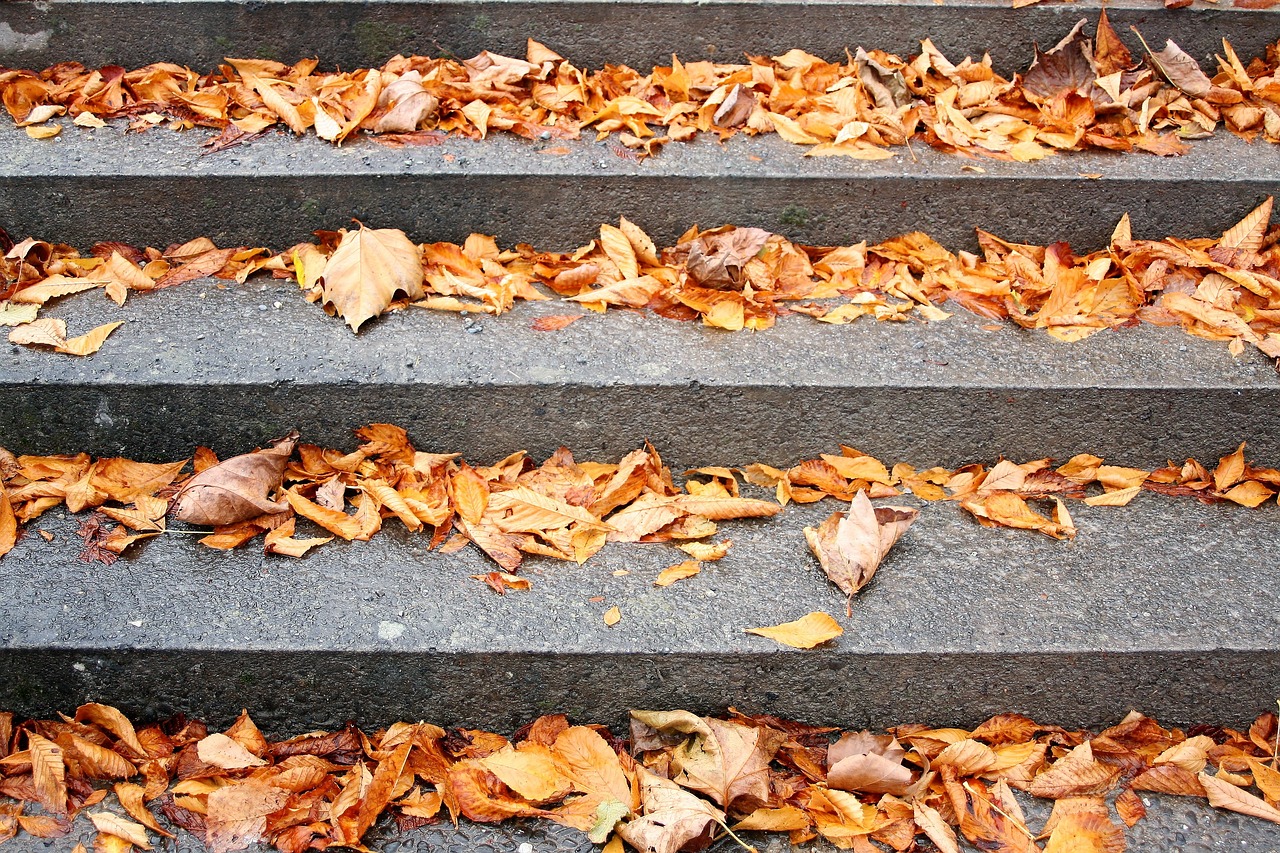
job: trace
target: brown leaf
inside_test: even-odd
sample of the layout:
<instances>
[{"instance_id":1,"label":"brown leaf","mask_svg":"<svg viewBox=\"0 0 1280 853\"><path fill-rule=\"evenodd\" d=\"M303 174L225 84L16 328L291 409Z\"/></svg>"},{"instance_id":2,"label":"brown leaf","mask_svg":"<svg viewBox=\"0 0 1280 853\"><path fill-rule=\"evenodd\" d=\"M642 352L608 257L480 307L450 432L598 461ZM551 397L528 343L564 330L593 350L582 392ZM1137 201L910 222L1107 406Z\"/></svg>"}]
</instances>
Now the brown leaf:
<instances>
[{"instance_id":1,"label":"brown leaf","mask_svg":"<svg viewBox=\"0 0 1280 853\"><path fill-rule=\"evenodd\" d=\"M1128 71L1135 66L1132 54L1111 25L1105 8L1101 10L1097 27L1096 44L1094 56L1098 69L1098 77L1104 77L1119 72Z\"/></svg>"},{"instance_id":2,"label":"brown leaf","mask_svg":"<svg viewBox=\"0 0 1280 853\"><path fill-rule=\"evenodd\" d=\"M762 250L772 233L756 228L732 228L722 233L707 233L695 239L689 247L685 267L693 281L703 287L719 289L740 289L743 282L743 267Z\"/></svg>"},{"instance_id":3,"label":"brown leaf","mask_svg":"<svg viewBox=\"0 0 1280 853\"><path fill-rule=\"evenodd\" d=\"M267 817L284 807L290 796L290 792L270 785L259 779L251 779L217 788L208 795L208 804L206 842L214 853L223 853L244 849L263 840L267 829Z\"/></svg>"},{"instance_id":4,"label":"brown leaf","mask_svg":"<svg viewBox=\"0 0 1280 853\"><path fill-rule=\"evenodd\" d=\"M275 514L287 511L289 504L272 502L268 496L281 485L285 468L298 440L296 431L274 442L269 447L230 458L194 476L175 494L170 512L177 519L194 524L212 526L234 525L264 514Z\"/></svg>"},{"instance_id":5,"label":"brown leaf","mask_svg":"<svg viewBox=\"0 0 1280 853\"><path fill-rule=\"evenodd\" d=\"M1114 788L1121 773L1117 768L1098 761L1094 758L1090 743L1086 741L1035 778L1026 789L1033 796L1056 799L1063 797L1105 794Z\"/></svg>"},{"instance_id":6,"label":"brown leaf","mask_svg":"<svg viewBox=\"0 0 1280 853\"><path fill-rule=\"evenodd\" d=\"M32 768L32 778L38 802L51 814L65 817L68 813L68 799L65 764L61 748L51 741L35 733L28 732L28 747Z\"/></svg>"},{"instance_id":7,"label":"brown leaf","mask_svg":"<svg viewBox=\"0 0 1280 853\"><path fill-rule=\"evenodd\" d=\"M314 537L303 539L294 538L296 527L296 522L295 518L290 518L278 527L267 532L264 545L265 552L271 554L278 554L300 558L313 548L331 542L333 537Z\"/></svg>"},{"instance_id":8,"label":"brown leaf","mask_svg":"<svg viewBox=\"0 0 1280 853\"><path fill-rule=\"evenodd\" d=\"M6 487L0 481L0 557L13 549L17 541L17 522L14 510Z\"/></svg>"},{"instance_id":9,"label":"brown leaf","mask_svg":"<svg viewBox=\"0 0 1280 853\"><path fill-rule=\"evenodd\" d=\"M1264 800L1215 776L1202 772L1197 775L1198 780L1204 788L1211 806L1225 809L1280 824L1280 810L1269 804Z\"/></svg>"},{"instance_id":10,"label":"brown leaf","mask_svg":"<svg viewBox=\"0 0 1280 853\"><path fill-rule=\"evenodd\" d=\"M75 721L91 723L113 735L125 748L127 754L136 759L144 759L150 757L138 737L132 723L122 712L111 706L94 703L87 703L78 707L75 714Z\"/></svg>"},{"instance_id":11,"label":"brown leaf","mask_svg":"<svg viewBox=\"0 0 1280 853\"><path fill-rule=\"evenodd\" d=\"M871 580L884 557L919 516L919 510L902 507L874 507L865 491L860 490L853 498L848 513L837 512L817 527L805 527L804 534L811 550L818 559L829 579L851 598Z\"/></svg>"},{"instance_id":12,"label":"brown leaf","mask_svg":"<svg viewBox=\"0 0 1280 853\"><path fill-rule=\"evenodd\" d=\"M796 648L809 649L832 640L843 634L843 629L830 614L819 612L812 612L796 620L778 625L745 629L746 633L762 636L782 644Z\"/></svg>"},{"instance_id":13,"label":"brown leaf","mask_svg":"<svg viewBox=\"0 0 1280 853\"><path fill-rule=\"evenodd\" d=\"M325 266L323 274L323 301L331 305L355 332L366 321L381 314L391 303L397 293L403 293L410 299L424 298L422 257L419 249L402 231L389 229L366 229L362 224L357 231L346 232Z\"/></svg>"},{"instance_id":14,"label":"brown leaf","mask_svg":"<svg viewBox=\"0 0 1280 853\"><path fill-rule=\"evenodd\" d=\"M1160 52L1147 51L1157 69L1168 81L1193 98L1203 98L1208 94L1213 85L1211 80L1200 68L1196 61L1171 40L1167 40L1164 48Z\"/></svg>"},{"instance_id":15,"label":"brown leaf","mask_svg":"<svg viewBox=\"0 0 1280 853\"><path fill-rule=\"evenodd\" d=\"M638 850L648 853L676 853L684 849L699 849L710 842L718 825L724 822L724 813L698 797L682 789L675 783L652 773L643 767L638 767L641 792L642 815L623 824L618 828L618 835Z\"/></svg>"},{"instance_id":16,"label":"brown leaf","mask_svg":"<svg viewBox=\"0 0 1280 853\"><path fill-rule=\"evenodd\" d=\"M1073 92L1084 97L1090 97L1098 72L1094 62L1092 46L1084 31L1088 23L1087 19L1081 19L1067 36L1048 52L1041 53L1037 45L1035 59L1023 78L1024 88L1046 100L1069 92Z\"/></svg>"},{"instance_id":17,"label":"brown leaf","mask_svg":"<svg viewBox=\"0 0 1280 853\"><path fill-rule=\"evenodd\" d=\"M912 774L909 768L903 766L900 758L896 761L878 753L868 752L849 755L832 765L827 776L827 784L831 787L853 792L904 795L912 780Z\"/></svg>"},{"instance_id":18,"label":"brown leaf","mask_svg":"<svg viewBox=\"0 0 1280 853\"><path fill-rule=\"evenodd\" d=\"M583 318L586 314L573 314L571 315L548 315L537 318L529 325L533 330L541 332L558 331Z\"/></svg>"}]
</instances>

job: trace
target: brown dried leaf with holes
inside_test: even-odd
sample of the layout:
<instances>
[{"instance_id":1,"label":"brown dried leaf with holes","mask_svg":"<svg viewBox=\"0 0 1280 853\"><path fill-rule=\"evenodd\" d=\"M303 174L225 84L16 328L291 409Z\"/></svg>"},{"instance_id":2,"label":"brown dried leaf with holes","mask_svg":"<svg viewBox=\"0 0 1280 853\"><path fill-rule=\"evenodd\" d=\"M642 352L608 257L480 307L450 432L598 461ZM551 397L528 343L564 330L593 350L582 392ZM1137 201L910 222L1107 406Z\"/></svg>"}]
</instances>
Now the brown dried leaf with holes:
<instances>
[{"instance_id":1,"label":"brown dried leaf with holes","mask_svg":"<svg viewBox=\"0 0 1280 853\"><path fill-rule=\"evenodd\" d=\"M70 61L42 71L0 70L0 99L9 115L34 138L53 138L62 128L51 120L64 115L77 125L100 126L104 119L130 118L130 129L211 127L222 131L212 150L244 143L275 125L341 144L362 133L393 146L437 144L446 133L484 140L490 133L511 133L533 140L577 139L585 132L611 136L643 157L702 135L775 134L815 155L880 160L915 138L944 151L1021 161L1036 161L1059 151L1100 149L1174 155L1188 151L1184 140L1210 136L1220 124L1242 136L1280 142L1280 44L1267 46L1266 55L1243 63L1226 40L1213 77L1171 41L1158 52L1145 47L1137 60L1103 13L1091 41L1084 19L1052 51L1039 52L1026 73L1002 77L987 58L952 63L926 38L914 59L862 48L833 63L797 48L775 57L749 56L745 64L679 61L644 72L619 64L587 72L546 46L529 39L524 60L485 52L466 60L397 55L380 68L320 73L317 58L288 65L273 61L229 59L210 74L163 62L128 71L112 64L95 70Z\"/></svg>"},{"instance_id":2,"label":"brown dried leaf with holes","mask_svg":"<svg viewBox=\"0 0 1280 853\"><path fill-rule=\"evenodd\" d=\"M355 726L275 741L262 734L246 712L221 733L184 716L138 727L113 707L85 704L73 716L17 723L12 713L0 713L0 841L22 833L43 838L60 838L85 819L97 829L96 850L144 850L181 831L198 836L213 853L227 853L261 843L289 853L339 846L355 848L379 819L388 815L403 833L441 820L496 822L518 817L547 820L578 829L607 850L676 851L698 849L732 829L788 833L793 845L820 837L843 850L910 849L927 839L940 850L958 853L960 836L981 849L1031 852L1045 838L1048 853L1115 853L1124 849L1124 831L1146 815L1136 791L1180 794L1259 819L1279 822L1276 713L1262 713L1247 731L1203 725L1194 737L1135 712L1097 735L1002 713L971 730L904 723L884 733L840 730L733 711L725 718L701 717L685 711L633 711L629 738L618 738L602 725L574 725L562 714L540 717L509 738L492 732L404 722L366 733ZM1054 801L1044 826L1030 825L1014 792Z\"/></svg>"}]
</instances>

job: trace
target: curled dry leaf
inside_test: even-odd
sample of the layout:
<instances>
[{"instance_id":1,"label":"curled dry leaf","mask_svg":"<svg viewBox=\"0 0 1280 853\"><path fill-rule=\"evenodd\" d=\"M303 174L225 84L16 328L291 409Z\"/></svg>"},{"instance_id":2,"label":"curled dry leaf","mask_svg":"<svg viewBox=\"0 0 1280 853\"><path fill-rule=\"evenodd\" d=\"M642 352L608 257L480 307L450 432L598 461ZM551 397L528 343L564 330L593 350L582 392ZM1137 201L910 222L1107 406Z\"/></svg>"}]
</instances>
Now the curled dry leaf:
<instances>
[{"instance_id":1,"label":"curled dry leaf","mask_svg":"<svg viewBox=\"0 0 1280 853\"><path fill-rule=\"evenodd\" d=\"M298 433L293 433L272 443L270 447L230 458L194 476L175 494L169 513L178 519L193 524L212 526L233 525L264 514L277 514L288 510L288 503L271 501L268 496L281 486L286 465L298 441Z\"/></svg>"},{"instance_id":2,"label":"curled dry leaf","mask_svg":"<svg viewBox=\"0 0 1280 853\"><path fill-rule=\"evenodd\" d=\"M843 634L843 629L830 614L819 612L812 612L796 620L773 626L745 629L746 633L762 636L795 648L809 649L832 640Z\"/></svg>"},{"instance_id":3,"label":"curled dry leaf","mask_svg":"<svg viewBox=\"0 0 1280 853\"><path fill-rule=\"evenodd\" d=\"M871 580L884 557L919 516L919 510L903 507L874 507L865 491L860 490L853 498L849 511L835 513L817 527L805 527L804 534L811 550L818 559L827 577L851 598Z\"/></svg>"}]
</instances>

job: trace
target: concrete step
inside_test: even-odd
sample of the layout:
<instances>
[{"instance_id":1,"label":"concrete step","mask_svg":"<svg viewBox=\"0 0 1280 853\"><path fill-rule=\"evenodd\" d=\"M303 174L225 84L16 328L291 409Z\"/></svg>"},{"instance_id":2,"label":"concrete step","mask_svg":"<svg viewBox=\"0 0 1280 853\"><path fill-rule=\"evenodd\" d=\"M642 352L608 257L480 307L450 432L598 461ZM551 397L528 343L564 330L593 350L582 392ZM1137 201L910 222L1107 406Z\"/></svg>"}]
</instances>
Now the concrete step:
<instances>
[{"instance_id":1,"label":"concrete step","mask_svg":"<svg viewBox=\"0 0 1280 853\"><path fill-rule=\"evenodd\" d=\"M562 444L592 456L621 456L650 438L678 469L708 464L785 463L832 450L842 440L891 462L958 465L1008 456L1023 459L1093 452L1122 464L1153 465L1190 456L1213 461L1247 438L1252 459L1280 462L1279 378L1270 361L1252 351L1234 360L1224 345L1190 337L1180 330L1150 326L1103 332L1074 345L1012 327L990 332L989 323L961 309L941 323L827 325L796 315L761 333L730 333L632 311L588 316L558 333L536 332L529 327L536 316L578 312L570 302L525 303L498 317L465 317L410 308L368 324L358 336L302 299L293 283L258 276L242 286L208 279L133 297L122 310L97 294L73 295L46 309L76 333L117 318L125 321L96 357L77 359L11 346L0 351L0 442L16 452L77 452L180 458L201 442L230 455L297 427L309 441L347 447L352 429L377 420L402 423L420 445L485 460L522 448L546 455Z\"/></svg>"},{"instance_id":2,"label":"concrete step","mask_svg":"<svg viewBox=\"0 0 1280 853\"><path fill-rule=\"evenodd\" d=\"M181 710L221 724L246 707L271 731L332 727L352 718L372 727L402 718L510 729L549 711L617 726L634 707L682 707L706 713L731 705L836 725L880 727L906 720L971 726L998 712L1015 711L1074 727L1107 725L1137 707L1172 726L1204 722L1243 725L1273 703L1280 687L1280 583L1265 556L1280 546L1280 505L1253 510L1146 494L1124 508L1070 506L1080 534L1066 543L1024 531L984 529L951 503L930 504L845 614L845 596L822 575L801 533L840 507L833 501L789 508L769 521L724 522L718 535L734 542L728 556L668 588L653 586L657 573L687 556L667 545L610 545L584 565L532 558L522 570L534 588L498 597L472 576L494 568L474 547L448 556L427 550L429 535L409 535L393 521L369 543L332 543L299 560L265 557L257 546L219 553L176 534L158 537L110 566L80 562L76 520L52 511L37 523L53 540L30 533L0 563L0 582L9 592L0 636L0 707L44 715L89 700L117 703L132 716L155 719ZM801 652L743 632L821 610L834 615L846 631L832 646ZM622 621L608 628L601 615L619 606Z\"/></svg>"},{"instance_id":3,"label":"concrete step","mask_svg":"<svg viewBox=\"0 0 1280 853\"><path fill-rule=\"evenodd\" d=\"M813 244L840 245L922 229L952 247L973 247L975 225L1017 242L1068 241L1081 249L1104 245L1120 216L1130 211L1137 238L1217 235L1269 195L1280 195L1279 151L1262 141L1252 145L1227 133L1194 144L1190 154L1174 158L1101 152L1058 155L1032 164L948 156L918 144L883 162L803 157L804 148L771 136L669 145L659 156L640 162L615 140L535 143L498 135L480 143L456 137L434 147L392 149L364 138L338 148L314 137L297 139L278 133L214 155L201 156L207 131L126 133L120 125L93 131L70 127L53 141L34 142L21 130L0 121L0 220L13 235L33 235L83 246L106 239L161 246L205 234L221 244L289 246L320 228L340 228L355 217L374 227L399 227L424 240L462 240L473 231L496 235L507 246L522 241L553 249L571 249L597 236L599 224L623 215L645 228L662 245L669 245L694 222L708 228L727 222L761 227Z\"/></svg>"},{"instance_id":4,"label":"concrete step","mask_svg":"<svg viewBox=\"0 0 1280 853\"><path fill-rule=\"evenodd\" d=\"M1127 853L1257 853L1276 849L1276 827L1261 820L1212 809L1200 801L1157 794L1143 794L1148 816L1126 832ZM581 832L544 821L514 819L497 825L472 823L463 819L457 827L447 822L408 831L400 831L389 820L376 825L364 839L366 848L383 853L433 853L474 851L512 853L531 848L534 853L597 853L600 849ZM834 853L838 849L821 839L794 848L781 833L741 832L740 836L760 853ZM159 853L207 853L203 839L175 827L177 839L152 838ZM22 833L5 844L9 853L49 853L51 843ZM1029 824L1036 829L1049 818L1048 803L1017 794ZM72 834L52 844L52 849L69 851L78 840L91 849L95 832L85 819ZM727 837L706 849L706 853L735 853L743 848ZM272 848L254 844L250 851L266 851ZM963 851L975 849L961 841Z\"/></svg>"},{"instance_id":5,"label":"concrete step","mask_svg":"<svg viewBox=\"0 0 1280 853\"><path fill-rule=\"evenodd\" d=\"M727 2L567 0L436 0L290 0L255 3L218 0L14 0L0 5L0 65L41 68L59 61L135 65L162 60L209 68L227 56L254 56L289 61L317 55L326 66L351 67L381 63L397 52L468 57L486 49L521 56L528 36L544 42L580 65L668 63L673 52L685 60L737 61L744 53L781 53L796 46L830 58L860 45L908 55L918 51L919 40L929 38L956 59L989 51L997 64L1011 72L1024 69L1033 58L1032 44L1053 45L1081 17L1095 18L1103 5L1122 34L1136 24L1150 40L1171 38L1194 56L1205 60L1221 50L1221 38L1230 38L1241 55L1257 53L1275 37L1279 12L1197 1L1188 9L1168 10L1149 0L1051 2L1016 10L1005 0L910 0L900 3L889 0L731 0Z\"/></svg>"}]
</instances>

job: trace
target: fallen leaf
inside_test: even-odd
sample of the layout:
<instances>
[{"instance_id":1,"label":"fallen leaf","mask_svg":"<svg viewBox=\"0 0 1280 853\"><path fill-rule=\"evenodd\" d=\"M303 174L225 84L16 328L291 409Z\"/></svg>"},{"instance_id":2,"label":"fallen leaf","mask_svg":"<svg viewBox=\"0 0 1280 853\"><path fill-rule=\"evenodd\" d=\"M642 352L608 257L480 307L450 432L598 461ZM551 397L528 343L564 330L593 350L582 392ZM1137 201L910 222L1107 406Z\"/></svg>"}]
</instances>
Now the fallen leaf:
<instances>
[{"instance_id":1,"label":"fallen leaf","mask_svg":"<svg viewBox=\"0 0 1280 853\"><path fill-rule=\"evenodd\" d=\"M745 629L747 633L759 635L773 640L779 643L797 648L808 649L834 639L843 633L843 629L829 613L813 612L791 622L783 623L775 626Z\"/></svg>"},{"instance_id":2,"label":"fallen leaf","mask_svg":"<svg viewBox=\"0 0 1280 853\"><path fill-rule=\"evenodd\" d=\"M170 510L172 517L193 524L210 526L233 525L264 514L276 514L287 511L288 503L269 501L269 495L281 485L285 468L298 440L297 432L271 443L270 447L230 458L192 477L175 494Z\"/></svg>"},{"instance_id":3,"label":"fallen leaf","mask_svg":"<svg viewBox=\"0 0 1280 853\"><path fill-rule=\"evenodd\" d=\"M653 582L655 586L664 587L669 586L680 580L696 576L700 571L700 563L696 560L690 560L664 569Z\"/></svg>"},{"instance_id":4,"label":"fallen leaf","mask_svg":"<svg viewBox=\"0 0 1280 853\"><path fill-rule=\"evenodd\" d=\"M804 534L811 550L818 559L827 577L851 598L871 580L884 557L919 516L919 510L902 507L874 507L865 491L860 490L853 498L849 511L835 513L817 527L805 527Z\"/></svg>"},{"instance_id":5,"label":"fallen leaf","mask_svg":"<svg viewBox=\"0 0 1280 853\"><path fill-rule=\"evenodd\" d=\"M422 257L418 247L408 239L402 231L389 229L367 229L362 225L355 231L346 232L323 269L323 301L333 307L355 332L366 321L383 313L399 292L411 299L424 298Z\"/></svg>"}]
</instances>

